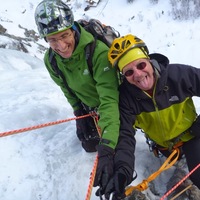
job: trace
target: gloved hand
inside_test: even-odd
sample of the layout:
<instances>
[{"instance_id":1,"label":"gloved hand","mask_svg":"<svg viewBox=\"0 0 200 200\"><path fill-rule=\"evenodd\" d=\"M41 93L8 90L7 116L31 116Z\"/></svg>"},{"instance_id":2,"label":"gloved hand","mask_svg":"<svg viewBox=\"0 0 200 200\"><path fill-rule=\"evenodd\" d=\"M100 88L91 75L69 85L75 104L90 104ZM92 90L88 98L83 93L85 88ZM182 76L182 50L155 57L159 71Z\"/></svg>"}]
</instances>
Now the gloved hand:
<instances>
[{"instance_id":1,"label":"gloved hand","mask_svg":"<svg viewBox=\"0 0 200 200\"><path fill-rule=\"evenodd\" d=\"M124 169L123 168L119 168L114 174L113 176L108 183L105 189L104 195L106 200L109 200L110 198L110 196L113 192L112 200L121 200L125 198L125 188L127 185L127 180Z\"/></svg>"},{"instance_id":2,"label":"gloved hand","mask_svg":"<svg viewBox=\"0 0 200 200\"><path fill-rule=\"evenodd\" d=\"M195 136L196 137L200 137L200 114L199 117L198 115L196 119L190 128L190 131L191 135Z\"/></svg>"},{"instance_id":3,"label":"gloved hand","mask_svg":"<svg viewBox=\"0 0 200 200\"><path fill-rule=\"evenodd\" d=\"M76 131L77 137L78 137L80 141L84 141L86 140L88 136L87 135L87 117L84 118L76 119ZM74 111L74 115L77 117L84 115L86 114L84 113L83 109L79 109L79 110Z\"/></svg>"},{"instance_id":4,"label":"gloved hand","mask_svg":"<svg viewBox=\"0 0 200 200\"><path fill-rule=\"evenodd\" d=\"M113 175L113 164L114 150L111 148L107 146L101 144L97 146L98 156L98 162L95 179L94 182L94 187L98 186L101 187L97 190L96 195L98 196L102 196L100 195L104 194L106 187L110 179Z\"/></svg>"}]
</instances>

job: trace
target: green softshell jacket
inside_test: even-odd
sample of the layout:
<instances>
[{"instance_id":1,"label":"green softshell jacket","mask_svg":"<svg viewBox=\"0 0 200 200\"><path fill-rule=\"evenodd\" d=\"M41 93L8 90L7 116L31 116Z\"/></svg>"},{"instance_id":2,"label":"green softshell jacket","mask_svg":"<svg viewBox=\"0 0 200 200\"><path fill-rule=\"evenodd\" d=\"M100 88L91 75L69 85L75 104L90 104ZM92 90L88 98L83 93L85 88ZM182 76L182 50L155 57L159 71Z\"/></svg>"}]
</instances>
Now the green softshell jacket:
<instances>
[{"instance_id":1,"label":"green softshell jacket","mask_svg":"<svg viewBox=\"0 0 200 200\"><path fill-rule=\"evenodd\" d=\"M112 68L109 63L107 58L108 48L103 42L97 40L95 49L92 60L93 65L92 70L94 75L91 75L87 64L85 48L88 44L94 41L94 37L77 23L76 24L80 29L80 38L78 43L71 57L69 58L63 58L55 53L55 57L59 68L61 70L65 77L68 85L71 89L74 92L75 96L70 93L66 88L61 78L58 77L54 71L49 61L49 51L48 49L45 55L44 60L47 69L51 77L55 82L60 87L68 101L72 107L74 111L79 109L80 101L89 107L93 108L96 107L100 116L98 124L101 130L102 138L109 142L107 145L111 147L111 148L115 148L118 140L119 128L119 110L118 106L119 96L118 87L119 83L116 69Z\"/></svg>"}]
</instances>

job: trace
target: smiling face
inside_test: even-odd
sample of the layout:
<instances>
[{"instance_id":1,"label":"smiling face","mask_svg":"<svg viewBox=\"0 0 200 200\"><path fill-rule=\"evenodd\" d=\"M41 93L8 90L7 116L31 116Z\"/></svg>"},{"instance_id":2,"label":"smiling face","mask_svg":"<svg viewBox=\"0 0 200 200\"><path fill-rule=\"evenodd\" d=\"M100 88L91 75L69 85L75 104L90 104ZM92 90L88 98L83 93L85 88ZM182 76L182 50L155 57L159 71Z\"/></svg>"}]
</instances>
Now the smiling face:
<instances>
[{"instance_id":1,"label":"smiling face","mask_svg":"<svg viewBox=\"0 0 200 200\"><path fill-rule=\"evenodd\" d=\"M147 91L151 90L153 88L155 80L154 75L154 71L152 66L148 59L138 59L136 60L131 62L124 67L122 72L125 76L127 80L130 84L133 84L142 90Z\"/></svg>"},{"instance_id":2,"label":"smiling face","mask_svg":"<svg viewBox=\"0 0 200 200\"><path fill-rule=\"evenodd\" d=\"M75 32L70 29L68 29L66 30L46 37L47 41L52 49L57 53L64 58L70 58L74 50L75 46Z\"/></svg>"}]
</instances>

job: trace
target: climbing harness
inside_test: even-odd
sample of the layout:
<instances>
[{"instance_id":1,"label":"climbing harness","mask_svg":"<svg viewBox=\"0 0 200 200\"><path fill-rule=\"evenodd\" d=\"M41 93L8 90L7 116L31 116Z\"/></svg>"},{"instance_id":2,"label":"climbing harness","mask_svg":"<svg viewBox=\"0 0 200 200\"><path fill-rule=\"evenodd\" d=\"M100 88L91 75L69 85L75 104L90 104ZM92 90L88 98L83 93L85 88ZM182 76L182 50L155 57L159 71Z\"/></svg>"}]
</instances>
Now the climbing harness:
<instances>
[{"instance_id":1,"label":"climbing harness","mask_svg":"<svg viewBox=\"0 0 200 200\"><path fill-rule=\"evenodd\" d=\"M146 143L147 143L149 147L149 151L152 152L153 152L154 156L158 158L161 158L163 156L159 150L156 143L148 138L147 136L146 139Z\"/></svg>"},{"instance_id":2,"label":"climbing harness","mask_svg":"<svg viewBox=\"0 0 200 200\"><path fill-rule=\"evenodd\" d=\"M180 137L184 134L181 134L181 135L174 139L169 142L169 147L162 147L160 146L152 140L150 139L146 136L146 143L147 143L149 147L149 151L154 153L154 156L159 158L163 157L163 155L161 151L167 151L171 152L173 149L180 148L183 144L183 143L180 139ZM185 132L184 133L185 135Z\"/></svg>"}]
</instances>

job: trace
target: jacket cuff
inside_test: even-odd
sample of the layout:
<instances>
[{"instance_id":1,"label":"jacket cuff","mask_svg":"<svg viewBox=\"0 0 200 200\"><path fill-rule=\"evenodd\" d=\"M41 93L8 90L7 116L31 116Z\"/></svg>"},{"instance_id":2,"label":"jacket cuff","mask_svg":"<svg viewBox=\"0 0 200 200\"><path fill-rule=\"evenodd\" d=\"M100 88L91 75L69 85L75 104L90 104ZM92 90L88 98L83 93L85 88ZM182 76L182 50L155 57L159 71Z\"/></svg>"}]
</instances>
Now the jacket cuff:
<instances>
[{"instance_id":1,"label":"jacket cuff","mask_svg":"<svg viewBox=\"0 0 200 200\"><path fill-rule=\"evenodd\" d=\"M114 149L111 148L111 147L104 145L100 144L96 146L96 148L98 152L98 157L101 157L109 155L114 155Z\"/></svg>"},{"instance_id":2,"label":"jacket cuff","mask_svg":"<svg viewBox=\"0 0 200 200\"><path fill-rule=\"evenodd\" d=\"M82 109L79 109L74 111L74 115L77 117L83 115Z\"/></svg>"}]
</instances>

